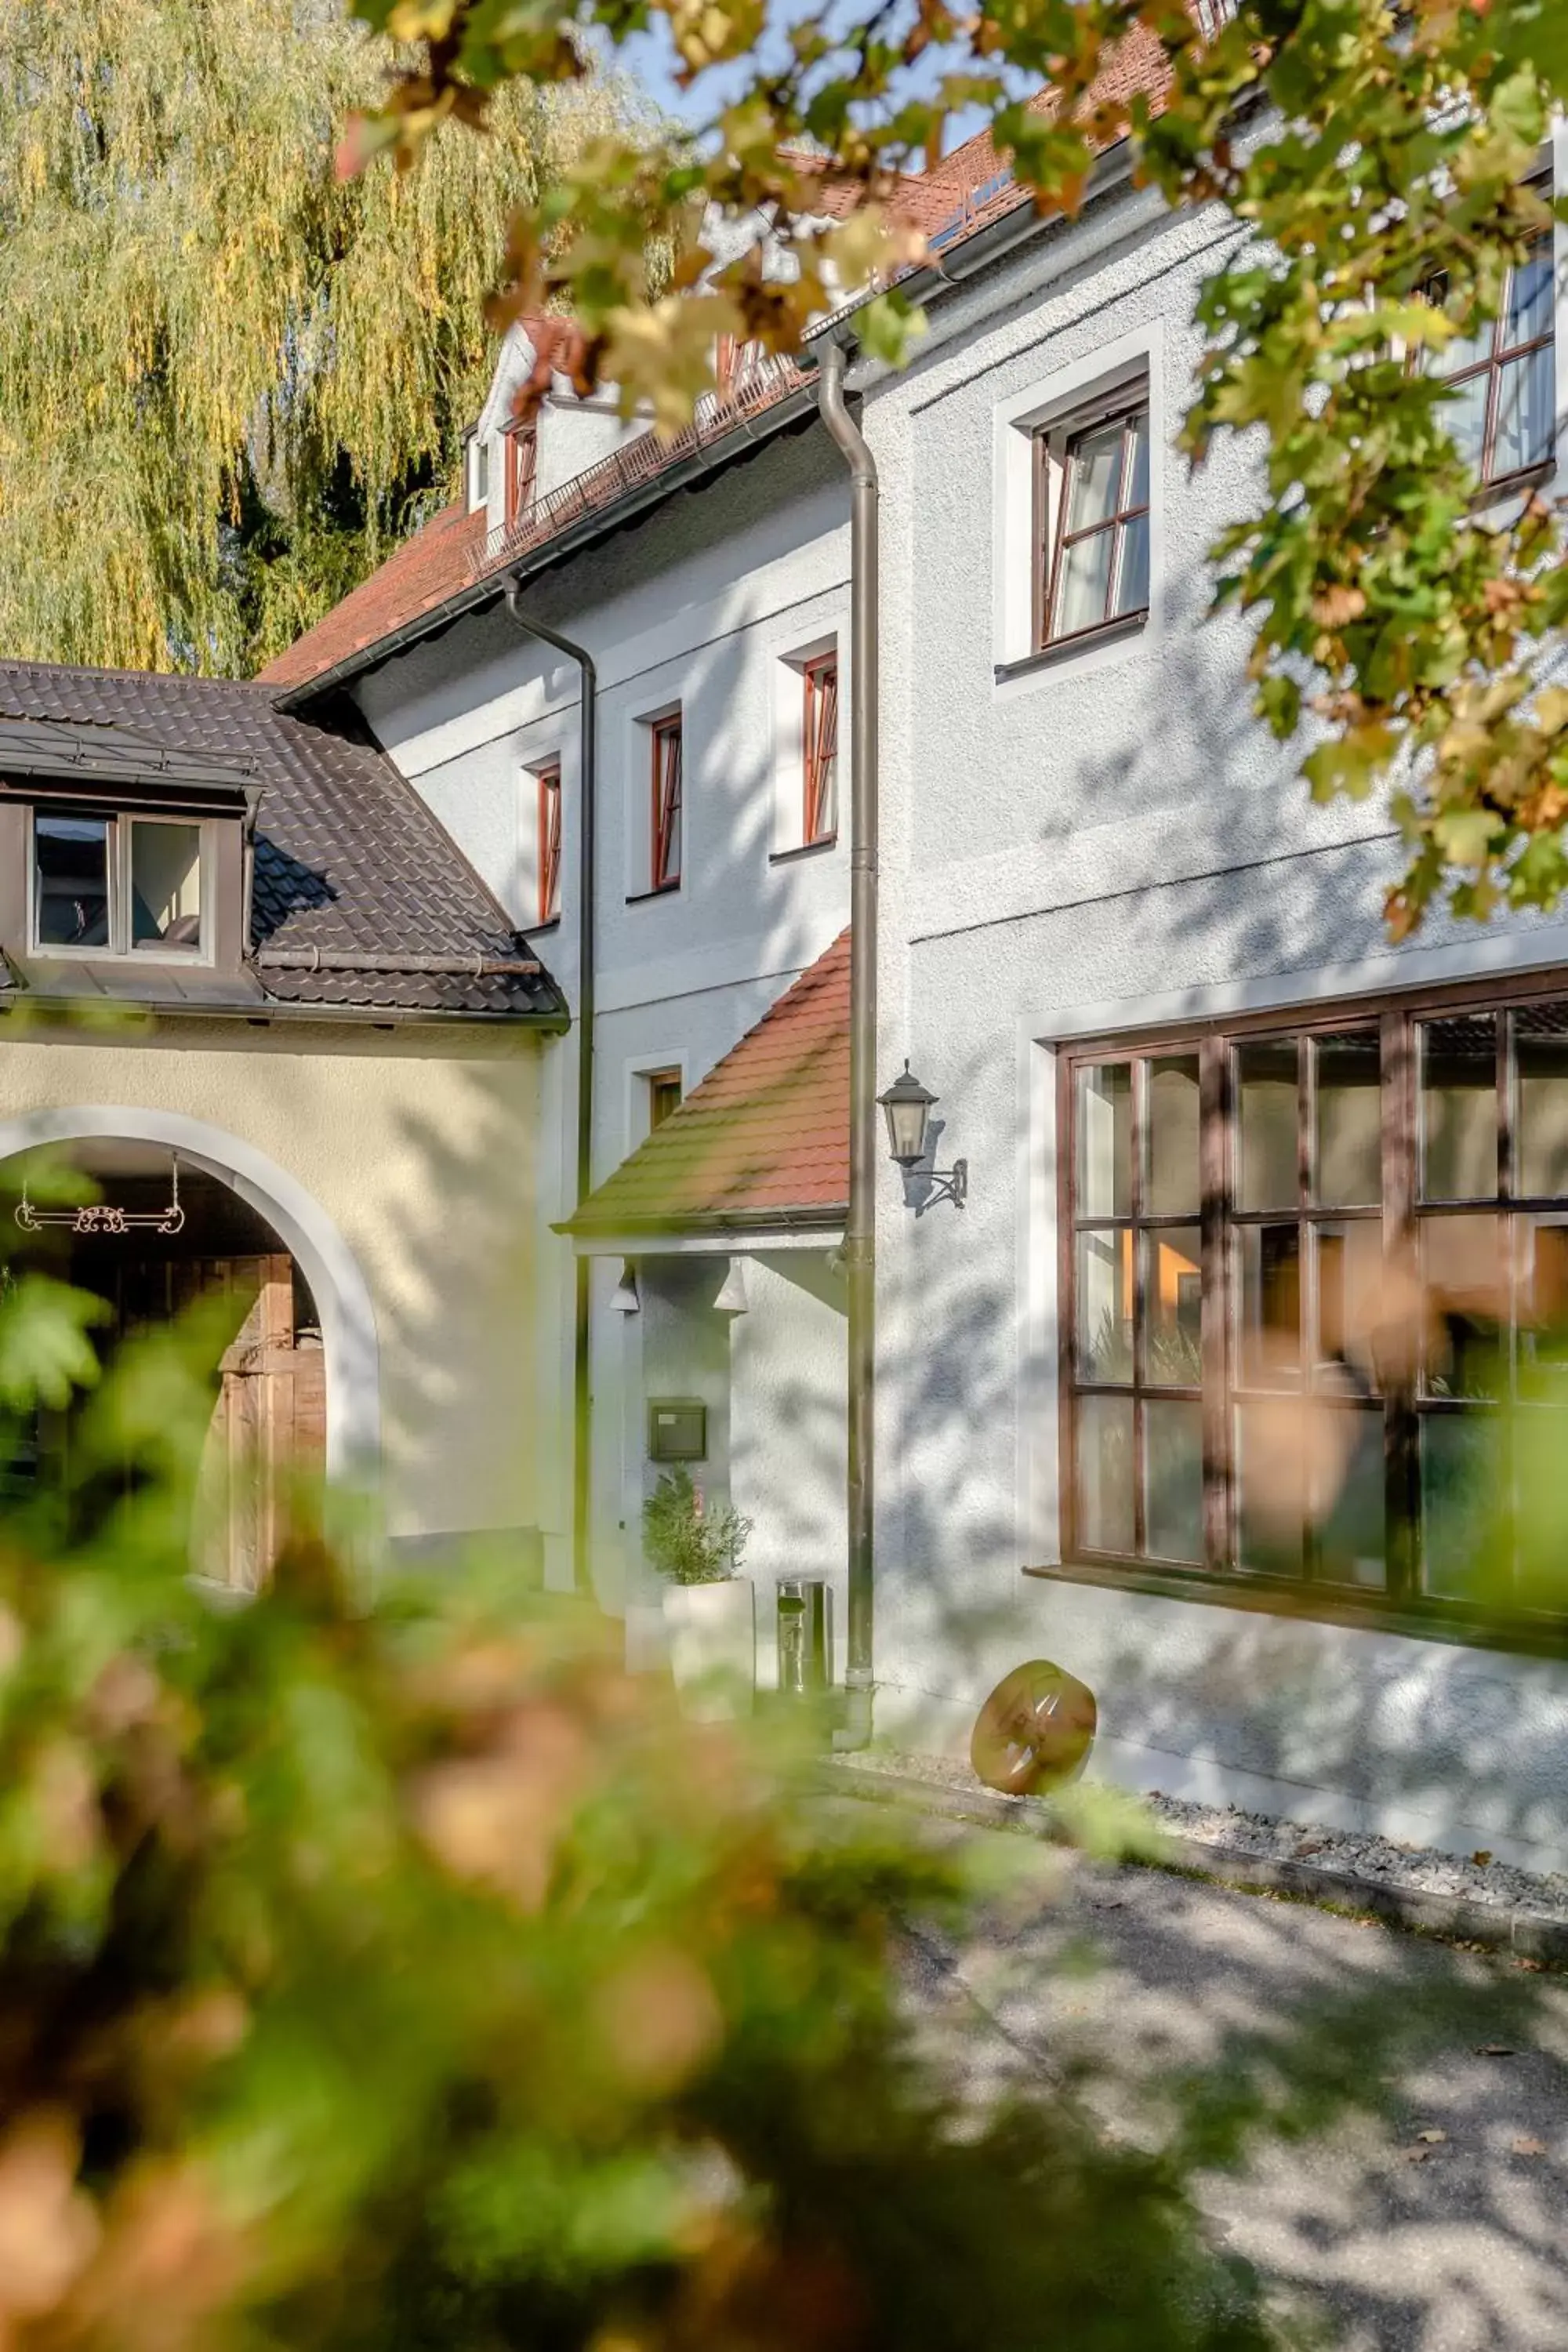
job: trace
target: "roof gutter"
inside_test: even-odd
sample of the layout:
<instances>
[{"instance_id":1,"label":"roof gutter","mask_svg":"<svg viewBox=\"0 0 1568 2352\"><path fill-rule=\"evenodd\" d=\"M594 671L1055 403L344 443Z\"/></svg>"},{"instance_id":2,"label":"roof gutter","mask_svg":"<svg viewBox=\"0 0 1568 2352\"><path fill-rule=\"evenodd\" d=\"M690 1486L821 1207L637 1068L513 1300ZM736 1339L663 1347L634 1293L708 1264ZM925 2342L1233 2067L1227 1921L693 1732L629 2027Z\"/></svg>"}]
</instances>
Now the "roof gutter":
<instances>
[{"instance_id":1,"label":"roof gutter","mask_svg":"<svg viewBox=\"0 0 1568 2352\"><path fill-rule=\"evenodd\" d=\"M589 651L522 609L521 576L518 573L505 583L505 606L513 624L576 664L580 679L580 723L578 805L578 889L577 1064L575 1210L581 1211L591 1192L595 1014L595 829L597 777L596 667ZM573 1560L574 1583L581 1592L592 1591L589 1538L591 1482L590 1267L586 1257L574 1260L574 1349Z\"/></svg>"},{"instance_id":2,"label":"roof gutter","mask_svg":"<svg viewBox=\"0 0 1568 2352\"><path fill-rule=\"evenodd\" d=\"M851 761L849 1183L843 1249L847 1304L847 1627L845 1719L838 1738L846 1748L864 1748L871 1738L874 1644L875 1243L879 675L879 486L873 455L845 399L846 352L836 339L822 349L818 383L820 416L849 470L851 515Z\"/></svg>"},{"instance_id":3,"label":"roof gutter","mask_svg":"<svg viewBox=\"0 0 1568 2352\"><path fill-rule=\"evenodd\" d=\"M816 412L816 387L807 383L745 419L734 429L616 500L573 523L526 557L499 567L427 612L418 614L310 678L274 694L274 707L284 714L300 715L328 693L461 618L494 604L511 586L521 586L622 529L681 489L695 487L764 441L810 418Z\"/></svg>"}]
</instances>

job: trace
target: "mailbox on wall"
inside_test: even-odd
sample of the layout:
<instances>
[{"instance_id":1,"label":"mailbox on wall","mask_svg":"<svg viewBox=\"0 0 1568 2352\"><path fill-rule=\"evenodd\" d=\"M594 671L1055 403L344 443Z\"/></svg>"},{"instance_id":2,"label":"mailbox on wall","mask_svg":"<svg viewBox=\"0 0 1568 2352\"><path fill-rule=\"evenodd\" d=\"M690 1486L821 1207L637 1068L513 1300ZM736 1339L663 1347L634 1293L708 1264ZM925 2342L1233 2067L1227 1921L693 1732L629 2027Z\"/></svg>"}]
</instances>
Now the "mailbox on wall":
<instances>
[{"instance_id":1,"label":"mailbox on wall","mask_svg":"<svg viewBox=\"0 0 1568 2352\"><path fill-rule=\"evenodd\" d=\"M657 1463L692 1462L707 1459L707 1407L701 1401L684 1399L651 1399L647 1406L647 1459Z\"/></svg>"}]
</instances>

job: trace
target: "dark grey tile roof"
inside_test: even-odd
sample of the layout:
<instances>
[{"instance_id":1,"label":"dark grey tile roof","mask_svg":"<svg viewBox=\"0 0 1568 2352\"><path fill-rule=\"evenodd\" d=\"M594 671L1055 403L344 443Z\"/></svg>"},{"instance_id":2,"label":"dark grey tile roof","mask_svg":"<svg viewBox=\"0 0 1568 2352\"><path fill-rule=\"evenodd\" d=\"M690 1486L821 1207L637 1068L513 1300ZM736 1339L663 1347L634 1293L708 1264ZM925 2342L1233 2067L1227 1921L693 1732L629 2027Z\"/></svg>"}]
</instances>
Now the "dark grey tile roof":
<instances>
[{"instance_id":1,"label":"dark grey tile roof","mask_svg":"<svg viewBox=\"0 0 1568 2352\"><path fill-rule=\"evenodd\" d=\"M285 716L274 708L276 689L257 683L0 661L0 718L129 731L174 752L239 764L260 785L251 942L267 995L280 1002L434 1012L560 1015L563 1002L548 974L443 972L416 969L419 961L507 961L532 955L493 896L431 813L376 747L348 731ZM388 972L330 969L333 956L407 957L412 967ZM275 969L268 957L277 950L318 950L321 968Z\"/></svg>"}]
</instances>

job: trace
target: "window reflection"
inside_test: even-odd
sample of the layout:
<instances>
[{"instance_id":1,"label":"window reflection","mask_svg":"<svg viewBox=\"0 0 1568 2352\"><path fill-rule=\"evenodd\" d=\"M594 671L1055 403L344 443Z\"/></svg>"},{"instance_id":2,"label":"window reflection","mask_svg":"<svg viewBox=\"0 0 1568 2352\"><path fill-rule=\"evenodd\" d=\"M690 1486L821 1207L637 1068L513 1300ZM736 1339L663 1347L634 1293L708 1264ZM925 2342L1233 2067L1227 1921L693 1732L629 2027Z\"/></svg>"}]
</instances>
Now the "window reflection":
<instances>
[{"instance_id":1,"label":"window reflection","mask_svg":"<svg viewBox=\"0 0 1568 2352\"><path fill-rule=\"evenodd\" d=\"M1131 1204L1131 1065L1126 1062L1080 1068L1077 1075L1077 1207L1079 1216L1094 1217L1129 1214Z\"/></svg>"},{"instance_id":2,"label":"window reflection","mask_svg":"<svg viewBox=\"0 0 1568 2352\"><path fill-rule=\"evenodd\" d=\"M1144 1379L1152 1384L1198 1387L1202 1375L1201 1340L1202 1262L1200 1230L1196 1226L1160 1228L1144 1235L1145 1332Z\"/></svg>"},{"instance_id":3,"label":"window reflection","mask_svg":"<svg viewBox=\"0 0 1568 2352\"><path fill-rule=\"evenodd\" d=\"M108 947L110 938L109 820L100 817L38 814L35 817L35 930L39 946Z\"/></svg>"},{"instance_id":4,"label":"window reflection","mask_svg":"<svg viewBox=\"0 0 1568 2352\"><path fill-rule=\"evenodd\" d=\"M1299 1198L1298 1053L1294 1038L1243 1045L1237 1056L1240 1109L1238 1205L1244 1212L1294 1207Z\"/></svg>"},{"instance_id":5,"label":"window reflection","mask_svg":"<svg viewBox=\"0 0 1568 2352\"><path fill-rule=\"evenodd\" d=\"M1426 1200L1443 1201L1495 1197L1498 1187L1497 1026L1493 1014L1463 1015L1420 1023L1421 1087L1421 1194Z\"/></svg>"},{"instance_id":6,"label":"window reflection","mask_svg":"<svg viewBox=\"0 0 1568 2352\"><path fill-rule=\"evenodd\" d=\"M1300 1227L1295 1221L1243 1227L1239 1233L1240 1287L1239 1338L1243 1381L1247 1385L1267 1388L1300 1386Z\"/></svg>"}]
</instances>

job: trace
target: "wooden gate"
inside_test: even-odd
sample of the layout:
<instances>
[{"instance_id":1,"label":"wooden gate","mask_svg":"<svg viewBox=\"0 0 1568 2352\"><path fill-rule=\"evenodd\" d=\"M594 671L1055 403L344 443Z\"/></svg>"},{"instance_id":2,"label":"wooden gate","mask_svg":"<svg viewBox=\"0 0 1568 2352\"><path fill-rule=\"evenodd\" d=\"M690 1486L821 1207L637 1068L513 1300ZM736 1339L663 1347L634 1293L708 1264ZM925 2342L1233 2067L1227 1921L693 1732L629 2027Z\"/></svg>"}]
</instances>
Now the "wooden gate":
<instances>
[{"instance_id":1,"label":"wooden gate","mask_svg":"<svg viewBox=\"0 0 1568 2352\"><path fill-rule=\"evenodd\" d=\"M207 1437L196 1501L195 1546L199 1572L238 1590L254 1591L265 1582L287 1538L291 1512L320 1481L325 1464L325 1369L323 1350L314 1334L300 1345L292 1262L286 1254L208 1265L205 1289L221 1287L244 1315L217 1364L219 1389Z\"/></svg>"}]
</instances>

